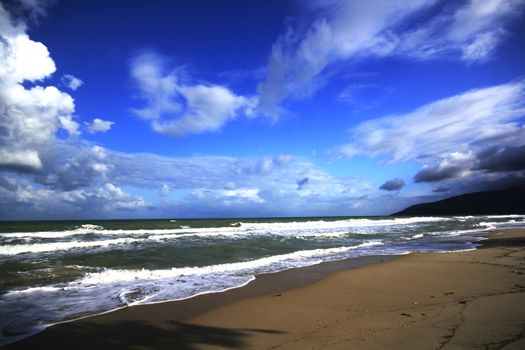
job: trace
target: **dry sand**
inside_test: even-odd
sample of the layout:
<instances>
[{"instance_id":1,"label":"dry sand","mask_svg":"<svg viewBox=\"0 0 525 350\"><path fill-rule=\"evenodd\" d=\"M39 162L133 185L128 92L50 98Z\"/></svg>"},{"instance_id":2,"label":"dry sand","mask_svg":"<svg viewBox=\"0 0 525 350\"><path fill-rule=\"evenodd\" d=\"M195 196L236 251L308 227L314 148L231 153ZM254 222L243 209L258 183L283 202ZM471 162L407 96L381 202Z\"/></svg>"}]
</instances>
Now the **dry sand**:
<instances>
[{"instance_id":1,"label":"dry sand","mask_svg":"<svg viewBox=\"0 0 525 350\"><path fill-rule=\"evenodd\" d=\"M412 254L386 262L332 273L320 280L298 288L282 273L264 277L246 287L224 293L203 296L183 302L174 302L127 308L118 311L52 327L37 335L6 347L13 349L305 349L525 349L525 230L509 230L484 242L484 248L469 252ZM258 297L250 297L249 289L258 291ZM276 289L276 284L287 288Z\"/></svg>"}]
</instances>

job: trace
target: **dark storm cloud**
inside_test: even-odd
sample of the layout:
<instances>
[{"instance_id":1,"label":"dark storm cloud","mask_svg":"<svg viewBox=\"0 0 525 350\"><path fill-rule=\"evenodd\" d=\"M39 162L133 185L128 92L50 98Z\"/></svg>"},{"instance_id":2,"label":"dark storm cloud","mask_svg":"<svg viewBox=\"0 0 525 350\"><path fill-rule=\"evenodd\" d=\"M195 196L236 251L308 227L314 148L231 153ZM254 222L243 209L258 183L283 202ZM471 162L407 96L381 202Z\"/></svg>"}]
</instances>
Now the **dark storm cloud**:
<instances>
[{"instance_id":1,"label":"dark storm cloud","mask_svg":"<svg viewBox=\"0 0 525 350\"><path fill-rule=\"evenodd\" d=\"M465 186L473 190L482 190L488 187L497 188L507 185L511 186L521 182L523 177L519 172L525 169L525 145L519 146L506 145L508 146L494 146L488 147L477 153L461 153L457 152L449 155L437 163L423 167L414 177L415 183L429 182L438 183L444 181L457 183L460 179ZM444 188L449 188L449 186L444 186Z\"/></svg>"},{"instance_id":2,"label":"dark storm cloud","mask_svg":"<svg viewBox=\"0 0 525 350\"><path fill-rule=\"evenodd\" d=\"M298 185L297 190L301 190L308 184L309 180L309 178L307 177L304 178L296 181L297 185Z\"/></svg>"},{"instance_id":3,"label":"dark storm cloud","mask_svg":"<svg viewBox=\"0 0 525 350\"><path fill-rule=\"evenodd\" d=\"M416 183L427 182L436 182L459 177L462 173L469 168L469 164L460 164L448 165L444 166L441 164L430 166L425 167L421 170L414 176L414 180Z\"/></svg>"},{"instance_id":4,"label":"dark storm cloud","mask_svg":"<svg viewBox=\"0 0 525 350\"><path fill-rule=\"evenodd\" d=\"M450 189L446 187L439 186L439 187L434 188L432 191L432 192L437 193L441 193L450 192Z\"/></svg>"},{"instance_id":5,"label":"dark storm cloud","mask_svg":"<svg viewBox=\"0 0 525 350\"><path fill-rule=\"evenodd\" d=\"M525 170L525 145L517 147L510 146L505 148L497 147L490 148L481 152L477 156L479 162L478 169L490 172L514 171L521 170Z\"/></svg>"},{"instance_id":6,"label":"dark storm cloud","mask_svg":"<svg viewBox=\"0 0 525 350\"><path fill-rule=\"evenodd\" d=\"M405 183L403 179L398 178L394 178L385 182L383 185L381 185L379 189L389 191L395 191L399 190L405 186Z\"/></svg>"}]
</instances>

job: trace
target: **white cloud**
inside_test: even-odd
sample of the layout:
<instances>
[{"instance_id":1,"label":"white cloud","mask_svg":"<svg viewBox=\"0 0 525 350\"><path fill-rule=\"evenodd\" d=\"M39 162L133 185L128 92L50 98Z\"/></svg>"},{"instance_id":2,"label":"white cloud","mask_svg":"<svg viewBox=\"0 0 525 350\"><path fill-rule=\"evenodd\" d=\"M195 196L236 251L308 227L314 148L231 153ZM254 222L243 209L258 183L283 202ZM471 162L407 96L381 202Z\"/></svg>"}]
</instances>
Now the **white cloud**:
<instances>
[{"instance_id":1,"label":"white cloud","mask_svg":"<svg viewBox=\"0 0 525 350\"><path fill-rule=\"evenodd\" d=\"M166 72L165 63L157 54L148 53L136 57L132 62L132 74L140 93L140 98L146 102L146 107L132 110L135 114L144 119L149 120L153 129L160 133L175 136L217 131L225 124L241 116L251 117L257 104L257 98L240 96L223 86L207 84L186 84L182 82L180 69Z\"/></svg>"},{"instance_id":2,"label":"white cloud","mask_svg":"<svg viewBox=\"0 0 525 350\"><path fill-rule=\"evenodd\" d=\"M215 202L216 204L229 206L234 205L241 205L247 202L260 203L264 203L264 199L259 196L260 189L256 188L239 188L235 189L219 189L215 190L199 189L192 191L190 198L196 199L200 201Z\"/></svg>"},{"instance_id":3,"label":"white cloud","mask_svg":"<svg viewBox=\"0 0 525 350\"><path fill-rule=\"evenodd\" d=\"M103 120L95 117L91 123L86 123L88 132L91 133L95 133L100 132L104 133L110 130L113 124L115 124L114 122Z\"/></svg>"},{"instance_id":4,"label":"white cloud","mask_svg":"<svg viewBox=\"0 0 525 350\"><path fill-rule=\"evenodd\" d=\"M292 161L293 160L293 156L291 154L287 153L284 153L279 155L273 159L274 163L278 164L279 165L285 165Z\"/></svg>"},{"instance_id":5,"label":"white cloud","mask_svg":"<svg viewBox=\"0 0 525 350\"><path fill-rule=\"evenodd\" d=\"M350 130L352 143L340 146L338 152L348 157L363 154L373 157L384 156L393 161L414 160L432 160L444 154L455 152L466 152L471 149L478 150L497 144L501 145L523 143L523 139L517 136L521 134L523 126L518 122L525 114L525 81L520 81L481 89L477 89L427 104L407 114L381 117L361 123Z\"/></svg>"},{"instance_id":6,"label":"white cloud","mask_svg":"<svg viewBox=\"0 0 525 350\"><path fill-rule=\"evenodd\" d=\"M73 136L77 136L80 135L79 126L77 122L73 120L71 115L62 115L58 117L58 118L60 125L61 128L67 131L69 135Z\"/></svg>"},{"instance_id":7,"label":"white cloud","mask_svg":"<svg viewBox=\"0 0 525 350\"><path fill-rule=\"evenodd\" d=\"M208 131L217 131L227 122L236 118L240 112L250 116L252 108L255 104L254 100L250 100L234 94L226 88L219 86L196 85L194 86L182 86L178 87L178 91L186 102L186 108L179 118L170 120L155 120L152 125L154 130L160 133L177 136L200 133Z\"/></svg>"},{"instance_id":8,"label":"white cloud","mask_svg":"<svg viewBox=\"0 0 525 350\"><path fill-rule=\"evenodd\" d=\"M78 135L78 125L71 116L74 111L73 99L67 94L52 86L43 87L38 85L26 89L21 83L28 81L35 83L48 77L55 71L56 67L46 47L41 43L33 41L25 34L26 27L22 24L13 24L12 19L0 3L0 152L6 156L0 158L0 167L15 169L37 170L42 167L44 162L43 158L50 153L54 143L56 132L61 128L66 130L72 136Z\"/></svg>"},{"instance_id":9,"label":"white cloud","mask_svg":"<svg viewBox=\"0 0 525 350\"><path fill-rule=\"evenodd\" d=\"M84 82L80 79L72 75L68 74L64 74L61 79L63 84L65 85L70 89L74 91L84 84Z\"/></svg>"},{"instance_id":10,"label":"white cloud","mask_svg":"<svg viewBox=\"0 0 525 350\"><path fill-rule=\"evenodd\" d=\"M239 189L225 190L219 191L219 194L223 197L232 198L241 198L249 200L254 202L261 203L265 201L263 199L259 197L259 192L260 190L256 188L243 188Z\"/></svg>"},{"instance_id":11,"label":"white cloud","mask_svg":"<svg viewBox=\"0 0 525 350\"><path fill-rule=\"evenodd\" d=\"M494 50L498 44L502 35L501 31L494 30L489 32L479 34L467 45L462 49L462 59L469 61L482 61L490 57L491 54Z\"/></svg>"},{"instance_id":12,"label":"white cloud","mask_svg":"<svg viewBox=\"0 0 525 350\"><path fill-rule=\"evenodd\" d=\"M166 184L163 184L159 191L159 195L164 197L169 195L170 194L172 190L170 186Z\"/></svg>"},{"instance_id":13,"label":"white cloud","mask_svg":"<svg viewBox=\"0 0 525 350\"><path fill-rule=\"evenodd\" d=\"M137 209L145 207L147 204L141 196L135 196L125 192L120 188L111 183L107 183L102 187L97 189L91 193L87 193L87 196L97 200L102 200L108 211L123 209Z\"/></svg>"},{"instance_id":14,"label":"white cloud","mask_svg":"<svg viewBox=\"0 0 525 350\"><path fill-rule=\"evenodd\" d=\"M514 16L523 4L523 0L472 0L466 2L453 13L451 22L447 29L447 37L451 40L458 42L471 39L480 33L496 29L502 25L501 21L505 20L510 16Z\"/></svg>"},{"instance_id":15,"label":"white cloud","mask_svg":"<svg viewBox=\"0 0 525 350\"><path fill-rule=\"evenodd\" d=\"M0 141L0 150L14 154L36 154L39 159L38 164L42 162L42 153L53 145L56 132L61 128L65 129L72 135L76 135L78 126L71 118L74 108L73 100L70 96L61 92L52 86L44 88L37 86L28 90L18 84L12 85L0 85L0 129L4 130Z\"/></svg>"},{"instance_id":16,"label":"white cloud","mask_svg":"<svg viewBox=\"0 0 525 350\"><path fill-rule=\"evenodd\" d=\"M412 59L424 60L450 56L471 62L487 60L494 53L495 49L505 37L505 28L510 20L521 13L525 2L521 0L475 0L458 3L449 3L437 0L421 1L392 0L387 1L332 0L311 2L298 22L303 25L289 26L273 46L267 67L266 78L257 86L260 97L260 111L276 119L282 111L280 104L284 99L308 96L323 84L323 79L330 67L339 62L346 62L350 65L357 60L373 57L397 56Z\"/></svg>"},{"instance_id":17,"label":"white cloud","mask_svg":"<svg viewBox=\"0 0 525 350\"><path fill-rule=\"evenodd\" d=\"M506 28L508 22L521 14L524 4L524 0L473 0L464 2L452 11L445 6L443 11L426 24L412 31L405 33L399 46L400 52L409 57L424 59L451 54L460 53L459 59L469 62L482 62L488 60L494 53L496 48L505 38L507 33Z\"/></svg>"},{"instance_id":18,"label":"white cloud","mask_svg":"<svg viewBox=\"0 0 525 350\"><path fill-rule=\"evenodd\" d=\"M264 157L260 159L255 159L244 163L242 169L243 173L250 175L251 174L266 174L272 171L273 167L275 161L279 161L279 158L273 159L270 157Z\"/></svg>"},{"instance_id":19,"label":"white cloud","mask_svg":"<svg viewBox=\"0 0 525 350\"><path fill-rule=\"evenodd\" d=\"M14 24L10 15L0 3L0 34L2 38L0 41L0 60L2 63L0 66L0 80L3 83L20 83L25 80L30 81L37 81L47 77L53 73L56 69L54 61L50 58L48 50L46 46L39 42L32 41L25 32L26 28L22 23Z\"/></svg>"}]
</instances>

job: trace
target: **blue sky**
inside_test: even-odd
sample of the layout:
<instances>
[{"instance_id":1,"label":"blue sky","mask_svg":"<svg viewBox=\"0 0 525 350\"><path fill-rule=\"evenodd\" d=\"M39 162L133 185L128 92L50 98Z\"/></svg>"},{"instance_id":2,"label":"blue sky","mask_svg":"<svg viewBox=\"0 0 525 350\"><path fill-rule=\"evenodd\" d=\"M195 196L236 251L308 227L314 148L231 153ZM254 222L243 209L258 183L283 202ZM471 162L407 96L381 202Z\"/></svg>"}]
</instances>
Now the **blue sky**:
<instances>
[{"instance_id":1,"label":"blue sky","mask_svg":"<svg viewBox=\"0 0 525 350\"><path fill-rule=\"evenodd\" d=\"M33 219L367 215L389 214L417 202L435 200L462 193L524 184L525 177L525 28L523 0L419 1L146 1L61 1L9 0L0 4L0 219Z\"/></svg>"}]
</instances>

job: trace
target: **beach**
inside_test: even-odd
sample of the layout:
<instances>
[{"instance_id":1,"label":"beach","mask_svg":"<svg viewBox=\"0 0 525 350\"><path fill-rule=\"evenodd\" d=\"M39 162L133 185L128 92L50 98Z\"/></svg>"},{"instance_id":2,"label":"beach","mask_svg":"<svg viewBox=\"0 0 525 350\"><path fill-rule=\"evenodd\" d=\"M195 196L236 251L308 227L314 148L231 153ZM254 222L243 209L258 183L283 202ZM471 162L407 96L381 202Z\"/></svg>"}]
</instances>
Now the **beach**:
<instances>
[{"instance_id":1,"label":"beach","mask_svg":"<svg viewBox=\"0 0 525 350\"><path fill-rule=\"evenodd\" d=\"M64 350L361 349L428 349L525 350L525 42L525 0L414 0L132 1L0 0L0 350Z\"/></svg>"},{"instance_id":2,"label":"beach","mask_svg":"<svg viewBox=\"0 0 525 350\"><path fill-rule=\"evenodd\" d=\"M112 312L52 326L40 333L16 343L8 345L5 349L110 349L383 349L523 349L525 345L525 229L511 229L491 236L480 249L449 253L414 253L391 259L376 257L348 269L341 261L260 276L247 286L220 293L205 294L187 300L129 307Z\"/></svg>"}]
</instances>

